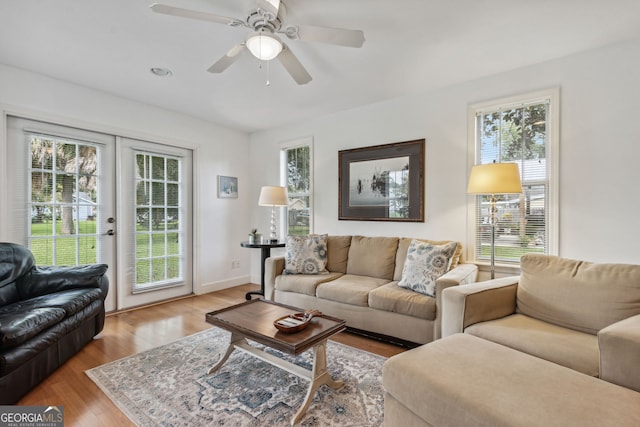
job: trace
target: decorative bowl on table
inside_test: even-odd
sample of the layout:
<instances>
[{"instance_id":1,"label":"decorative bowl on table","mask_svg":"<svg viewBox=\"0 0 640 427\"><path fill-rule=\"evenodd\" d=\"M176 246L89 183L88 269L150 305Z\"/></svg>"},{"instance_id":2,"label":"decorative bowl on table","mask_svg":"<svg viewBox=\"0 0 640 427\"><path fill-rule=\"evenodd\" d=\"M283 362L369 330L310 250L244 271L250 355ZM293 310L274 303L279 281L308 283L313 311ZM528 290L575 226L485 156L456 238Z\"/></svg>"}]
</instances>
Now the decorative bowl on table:
<instances>
[{"instance_id":1,"label":"decorative bowl on table","mask_svg":"<svg viewBox=\"0 0 640 427\"><path fill-rule=\"evenodd\" d=\"M274 326L280 331L286 333L294 333L305 329L310 323L313 317L322 316L321 312L317 310L308 310L304 312L295 313L279 318L274 321Z\"/></svg>"}]
</instances>

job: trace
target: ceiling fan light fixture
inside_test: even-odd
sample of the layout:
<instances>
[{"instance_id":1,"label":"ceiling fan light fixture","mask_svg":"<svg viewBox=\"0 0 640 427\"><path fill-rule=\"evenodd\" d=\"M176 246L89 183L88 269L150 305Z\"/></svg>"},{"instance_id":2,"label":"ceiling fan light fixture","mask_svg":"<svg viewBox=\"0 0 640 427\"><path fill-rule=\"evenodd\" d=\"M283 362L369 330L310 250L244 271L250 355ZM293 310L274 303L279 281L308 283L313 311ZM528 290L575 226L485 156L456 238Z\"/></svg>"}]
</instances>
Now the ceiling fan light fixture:
<instances>
[{"instance_id":1,"label":"ceiling fan light fixture","mask_svg":"<svg viewBox=\"0 0 640 427\"><path fill-rule=\"evenodd\" d=\"M279 55L283 48L282 44L276 37L269 33L264 31L259 31L250 35L246 41L246 46L253 55L260 60L267 61L274 59Z\"/></svg>"}]
</instances>

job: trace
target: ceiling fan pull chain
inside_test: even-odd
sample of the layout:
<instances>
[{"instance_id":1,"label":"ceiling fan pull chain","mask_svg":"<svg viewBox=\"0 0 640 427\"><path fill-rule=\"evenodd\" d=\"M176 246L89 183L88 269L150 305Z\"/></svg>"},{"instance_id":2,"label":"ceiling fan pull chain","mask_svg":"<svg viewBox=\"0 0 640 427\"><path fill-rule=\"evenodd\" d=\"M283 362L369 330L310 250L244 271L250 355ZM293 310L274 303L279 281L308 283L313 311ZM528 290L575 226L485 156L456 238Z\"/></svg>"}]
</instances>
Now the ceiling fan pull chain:
<instances>
[{"instance_id":1,"label":"ceiling fan pull chain","mask_svg":"<svg viewBox=\"0 0 640 427\"><path fill-rule=\"evenodd\" d=\"M270 86L269 72L270 70L269 61L267 61L266 66L266 71L267 75L266 82L266 86Z\"/></svg>"}]
</instances>

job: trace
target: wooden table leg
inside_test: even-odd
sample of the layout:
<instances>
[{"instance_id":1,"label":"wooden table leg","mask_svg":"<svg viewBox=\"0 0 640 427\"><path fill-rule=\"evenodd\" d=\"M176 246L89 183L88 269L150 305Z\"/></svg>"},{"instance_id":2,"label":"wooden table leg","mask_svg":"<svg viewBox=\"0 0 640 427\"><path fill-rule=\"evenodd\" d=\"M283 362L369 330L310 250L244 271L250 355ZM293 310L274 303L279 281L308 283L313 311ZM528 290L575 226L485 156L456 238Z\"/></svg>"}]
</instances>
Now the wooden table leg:
<instances>
[{"instance_id":1,"label":"wooden table leg","mask_svg":"<svg viewBox=\"0 0 640 427\"><path fill-rule=\"evenodd\" d=\"M245 337L232 333L230 339L230 341L225 353L218 362L211 367L207 372L207 376L217 371L228 359L231 354L235 349L237 345L243 342L247 343L246 342Z\"/></svg>"},{"instance_id":2,"label":"wooden table leg","mask_svg":"<svg viewBox=\"0 0 640 427\"><path fill-rule=\"evenodd\" d=\"M291 420L291 426L295 425L304 415L312 401L319 387L325 384L336 390L340 389L344 386L344 382L339 380L333 380L327 370L326 340L313 347L313 367L311 371L301 367L293 363L266 352L262 349L251 346L241 334L232 333L229 344L224 354L219 361L208 370L207 374L211 374L217 371L228 359L235 349L240 350L302 378L310 379L310 384L303 402L301 406Z\"/></svg>"},{"instance_id":3,"label":"wooden table leg","mask_svg":"<svg viewBox=\"0 0 640 427\"><path fill-rule=\"evenodd\" d=\"M314 355L313 368L311 374L311 382L305 398L302 405L293 417L291 421L292 426L296 424L302 417L308 408L317 390L321 385L325 384L336 390L341 389L344 385L344 381L337 381L333 380L327 370L326 363L326 340L313 348Z\"/></svg>"}]
</instances>

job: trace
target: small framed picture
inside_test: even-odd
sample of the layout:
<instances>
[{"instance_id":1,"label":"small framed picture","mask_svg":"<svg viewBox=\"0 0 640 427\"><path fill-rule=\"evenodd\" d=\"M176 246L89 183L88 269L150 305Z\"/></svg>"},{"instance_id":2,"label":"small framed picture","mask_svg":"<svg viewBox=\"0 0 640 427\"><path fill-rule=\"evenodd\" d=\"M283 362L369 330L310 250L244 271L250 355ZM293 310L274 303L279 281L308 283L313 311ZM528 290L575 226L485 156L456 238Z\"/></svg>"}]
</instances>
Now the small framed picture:
<instances>
[{"instance_id":1,"label":"small framed picture","mask_svg":"<svg viewBox=\"0 0 640 427\"><path fill-rule=\"evenodd\" d=\"M218 198L238 198L238 178L234 177L224 176L218 175L218 187L217 194Z\"/></svg>"}]
</instances>

